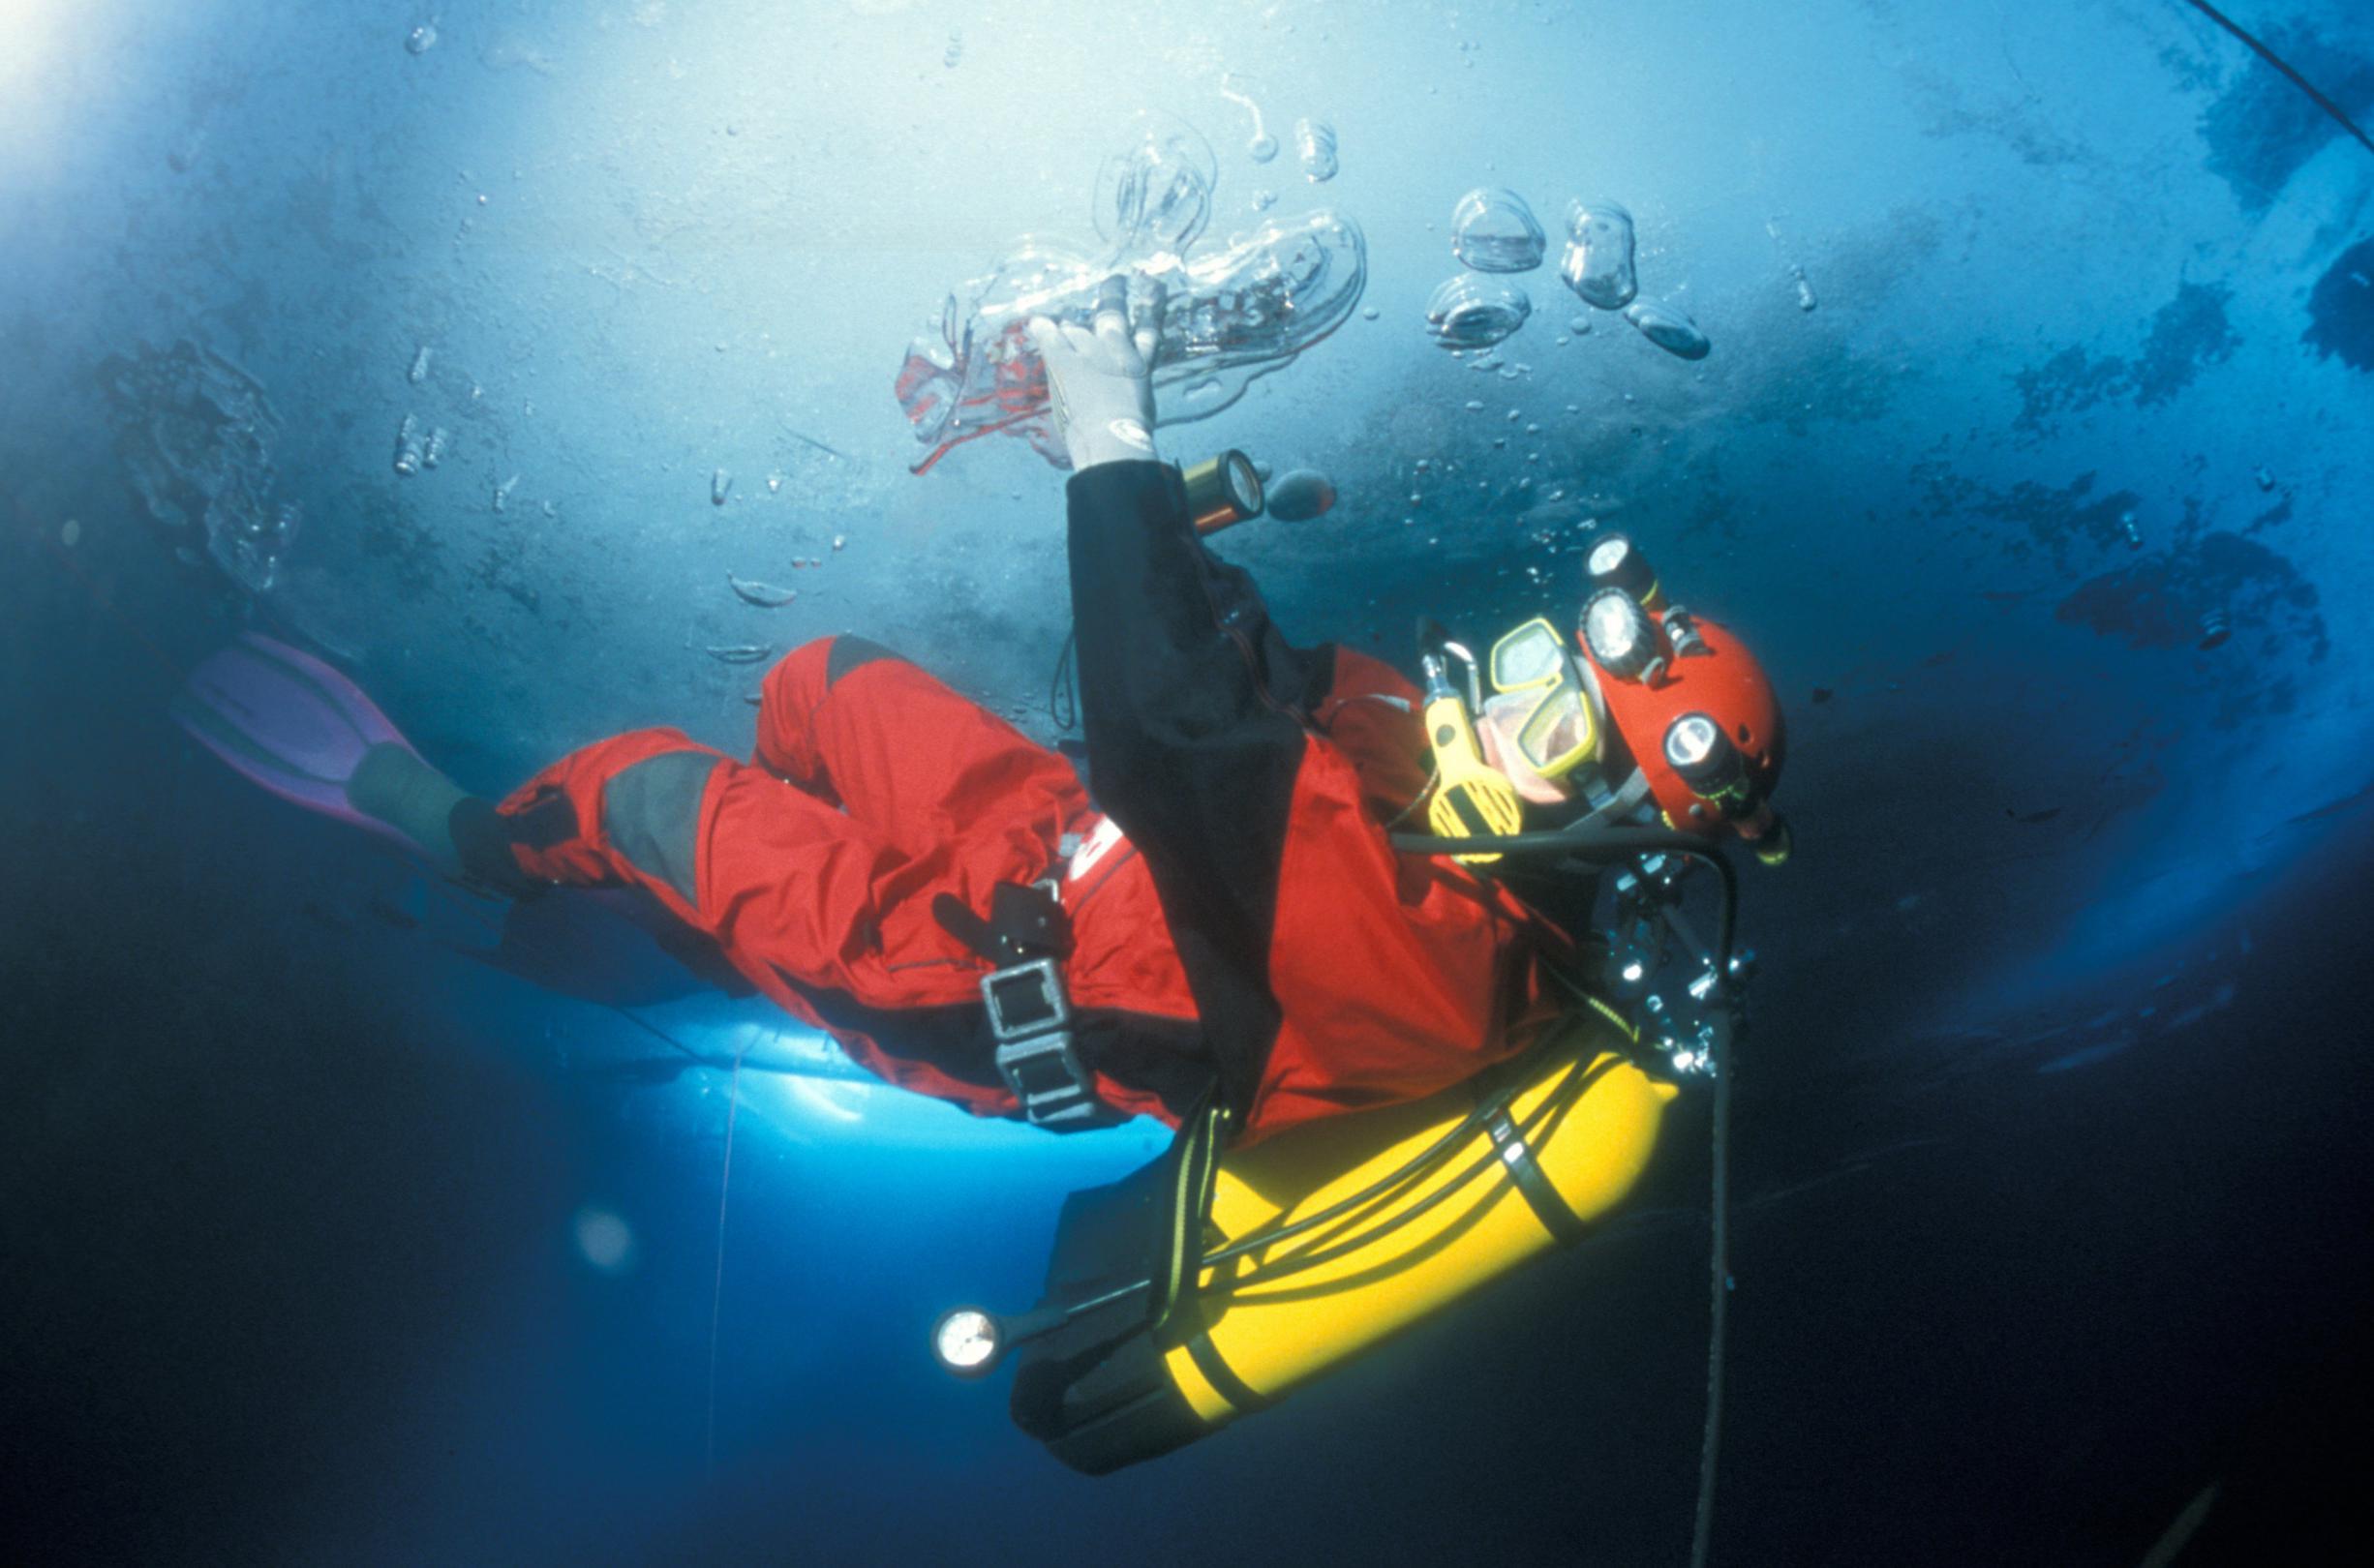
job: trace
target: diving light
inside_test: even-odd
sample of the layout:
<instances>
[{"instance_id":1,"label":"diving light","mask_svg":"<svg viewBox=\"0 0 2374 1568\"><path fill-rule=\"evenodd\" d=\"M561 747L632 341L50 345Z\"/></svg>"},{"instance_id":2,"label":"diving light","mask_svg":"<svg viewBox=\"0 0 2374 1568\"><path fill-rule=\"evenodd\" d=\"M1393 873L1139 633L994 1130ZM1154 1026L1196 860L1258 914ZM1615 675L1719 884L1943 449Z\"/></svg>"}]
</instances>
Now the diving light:
<instances>
[{"instance_id":1,"label":"diving light","mask_svg":"<svg viewBox=\"0 0 2374 1568\"><path fill-rule=\"evenodd\" d=\"M934 1357L951 1375L967 1380L985 1375L995 1368L1007 1348L1003 1326L995 1316L979 1308L958 1307L943 1313L933 1324L929 1339Z\"/></svg>"},{"instance_id":2,"label":"diving light","mask_svg":"<svg viewBox=\"0 0 2374 1568\"><path fill-rule=\"evenodd\" d=\"M1659 586L1653 568L1628 537L1620 533L1605 535L1588 553L1585 563L1588 583L1593 589L1620 588L1643 604L1655 609L1659 596Z\"/></svg>"},{"instance_id":3,"label":"diving light","mask_svg":"<svg viewBox=\"0 0 2374 1568\"><path fill-rule=\"evenodd\" d=\"M1595 661L1609 674L1627 680L1640 680L1665 654L1661 634L1640 603L1626 588L1610 586L1595 593L1584 607L1581 628L1586 646Z\"/></svg>"},{"instance_id":4,"label":"diving light","mask_svg":"<svg viewBox=\"0 0 2374 1568\"><path fill-rule=\"evenodd\" d=\"M1199 534L1214 532L1262 514L1265 500L1263 483L1251 459L1243 452L1232 448L1182 471L1190 516Z\"/></svg>"}]
</instances>

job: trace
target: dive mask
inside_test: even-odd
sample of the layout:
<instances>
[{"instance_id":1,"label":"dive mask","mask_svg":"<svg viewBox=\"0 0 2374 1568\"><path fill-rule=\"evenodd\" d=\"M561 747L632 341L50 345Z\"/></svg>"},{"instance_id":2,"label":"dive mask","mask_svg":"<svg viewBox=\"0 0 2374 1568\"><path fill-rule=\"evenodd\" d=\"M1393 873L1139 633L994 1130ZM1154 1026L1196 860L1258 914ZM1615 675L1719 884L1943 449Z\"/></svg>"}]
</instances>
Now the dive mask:
<instances>
[{"instance_id":1,"label":"dive mask","mask_svg":"<svg viewBox=\"0 0 2374 1568\"><path fill-rule=\"evenodd\" d=\"M1595 702L1581 668L1559 630L1547 618L1536 618L1507 632L1492 646L1487 672L1496 693L1486 709L1508 719L1504 735L1512 735L1525 766L1546 780L1559 780L1598 756L1600 738Z\"/></svg>"}]
</instances>

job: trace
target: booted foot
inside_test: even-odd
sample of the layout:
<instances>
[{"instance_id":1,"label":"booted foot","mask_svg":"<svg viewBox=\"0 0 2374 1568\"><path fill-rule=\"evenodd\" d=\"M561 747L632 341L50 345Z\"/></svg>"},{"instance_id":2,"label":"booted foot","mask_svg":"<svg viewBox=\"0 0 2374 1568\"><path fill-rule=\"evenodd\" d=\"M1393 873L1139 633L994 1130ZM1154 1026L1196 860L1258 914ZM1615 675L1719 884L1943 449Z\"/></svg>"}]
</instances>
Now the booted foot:
<instances>
[{"instance_id":1,"label":"booted foot","mask_svg":"<svg viewBox=\"0 0 2374 1568\"><path fill-rule=\"evenodd\" d=\"M368 750L345 785L348 801L356 810L393 828L419 848L438 869L450 875L461 871L461 859L447 826L454 808L468 794L402 744L380 743Z\"/></svg>"}]
</instances>

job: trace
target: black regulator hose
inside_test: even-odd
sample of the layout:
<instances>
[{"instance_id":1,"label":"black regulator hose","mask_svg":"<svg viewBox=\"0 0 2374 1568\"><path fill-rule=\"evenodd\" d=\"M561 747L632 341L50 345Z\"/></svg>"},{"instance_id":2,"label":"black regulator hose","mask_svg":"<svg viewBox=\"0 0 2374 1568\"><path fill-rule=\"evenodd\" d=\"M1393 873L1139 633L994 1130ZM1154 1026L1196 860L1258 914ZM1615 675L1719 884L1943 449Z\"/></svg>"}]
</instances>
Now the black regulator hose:
<instances>
[{"instance_id":1,"label":"black regulator hose","mask_svg":"<svg viewBox=\"0 0 2374 1568\"><path fill-rule=\"evenodd\" d=\"M1645 827L1598 827L1493 836L1451 837L1413 834L1391 834L1392 847L1408 853L1442 855L1492 853L1528 858L1569 858L1597 863L1669 853L1693 859L1712 867L1721 883L1722 898L1712 960L1720 982L1729 983L1738 896L1738 871L1726 856L1701 838L1670 829Z\"/></svg>"}]
</instances>

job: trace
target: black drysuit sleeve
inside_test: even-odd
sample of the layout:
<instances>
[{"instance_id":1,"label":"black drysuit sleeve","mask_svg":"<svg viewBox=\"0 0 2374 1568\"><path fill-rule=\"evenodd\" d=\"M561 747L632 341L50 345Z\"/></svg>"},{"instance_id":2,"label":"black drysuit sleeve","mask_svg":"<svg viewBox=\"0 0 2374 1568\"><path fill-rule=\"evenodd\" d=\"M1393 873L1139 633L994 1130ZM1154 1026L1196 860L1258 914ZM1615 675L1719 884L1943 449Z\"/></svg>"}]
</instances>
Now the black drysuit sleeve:
<instances>
[{"instance_id":1,"label":"black drysuit sleeve","mask_svg":"<svg viewBox=\"0 0 2374 1568\"><path fill-rule=\"evenodd\" d=\"M1250 1104L1281 1021L1268 978L1280 868L1297 779L1308 744L1307 713L1332 680L1333 648L1295 650L1277 633L1248 574L1214 558L1193 529L1178 470L1158 462L1130 462L1092 467L1069 481L1069 557L1079 654L1080 709L1096 799L1145 859L1195 998L1226 1102L1241 1116Z\"/></svg>"}]
</instances>

